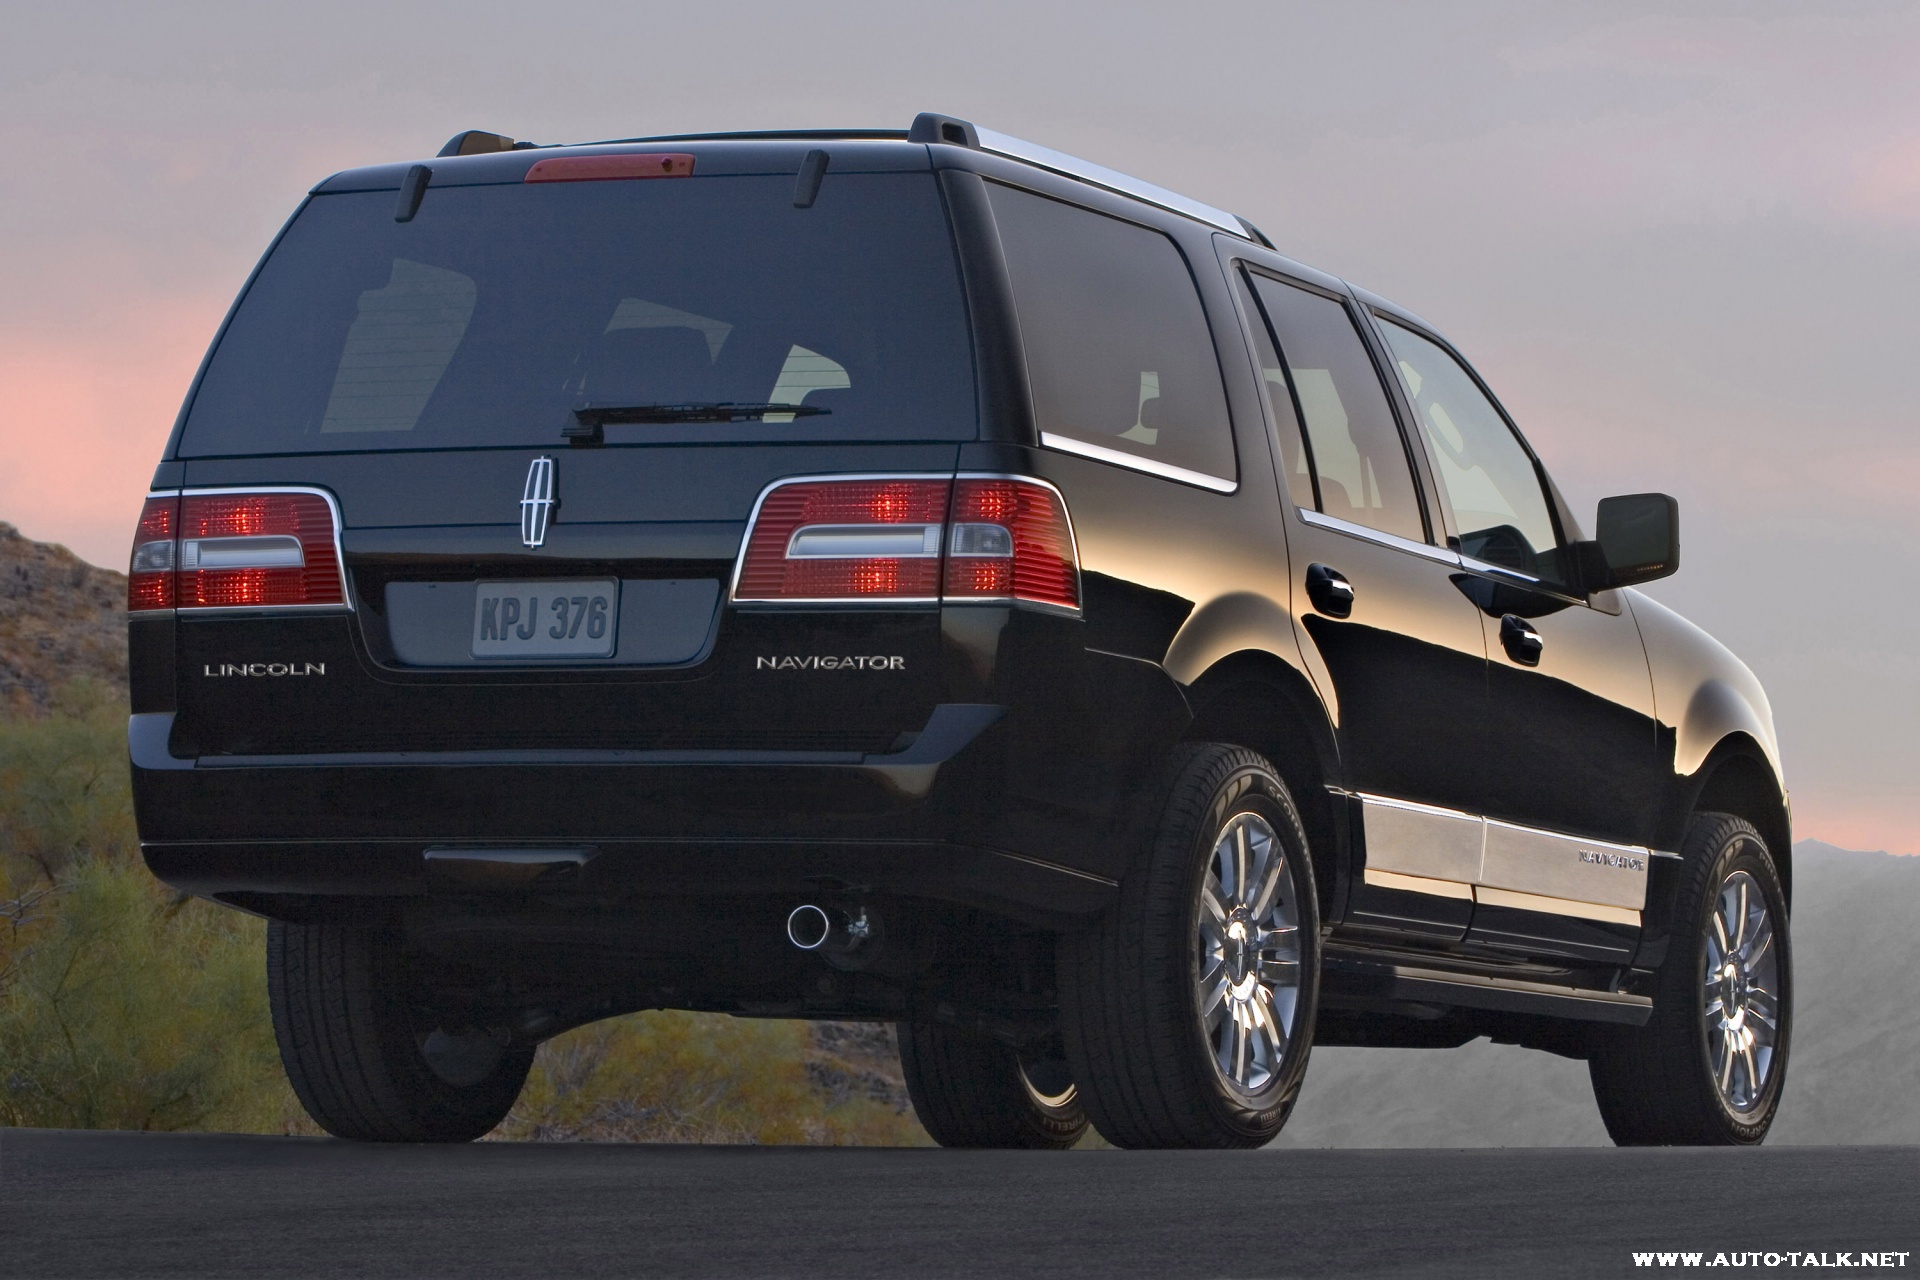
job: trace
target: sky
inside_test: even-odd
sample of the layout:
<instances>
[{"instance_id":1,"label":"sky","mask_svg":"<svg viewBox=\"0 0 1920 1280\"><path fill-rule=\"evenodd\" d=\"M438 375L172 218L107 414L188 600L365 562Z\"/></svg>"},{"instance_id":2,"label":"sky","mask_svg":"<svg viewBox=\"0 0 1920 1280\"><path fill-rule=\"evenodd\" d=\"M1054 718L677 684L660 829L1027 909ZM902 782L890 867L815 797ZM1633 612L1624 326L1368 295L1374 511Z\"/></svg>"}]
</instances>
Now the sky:
<instances>
[{"instance_id":1,"label":"sky","mask_svg":"<svg viewBox=\"0 0 1920 1280\"><path fill-rule=\"evenodd\" d=\"M1848 847L1920 854L1920 353L1920 6L1912 3L1557 3L1052 3L574 3L64 4L0 0L0 521L122 568L139 502L185 389L221 315L274 231L316 179L353 164L424 157L466 127L551 142L702 130L905 125L918 110L943 111L1126 171L1252 219L1288 254L1406 304L1448 334L1488 379L1581 512L1607 493L1666 490L1682 501L1683 570L1648 589L1739 652L1770 689L1800 834Z\"/></svg>"}]
</instances>

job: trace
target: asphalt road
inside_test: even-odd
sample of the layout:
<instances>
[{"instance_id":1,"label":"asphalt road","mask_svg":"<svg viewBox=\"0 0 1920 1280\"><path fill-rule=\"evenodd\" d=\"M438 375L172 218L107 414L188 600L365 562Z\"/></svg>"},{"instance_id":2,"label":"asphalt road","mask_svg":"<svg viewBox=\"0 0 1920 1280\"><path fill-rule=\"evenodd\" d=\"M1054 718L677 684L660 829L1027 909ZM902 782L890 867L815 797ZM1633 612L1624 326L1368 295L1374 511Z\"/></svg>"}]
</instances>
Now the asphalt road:
<instances>
[{"instance_id":1,"label":"asphalt road","mask_svg":"<svg viewBox=\"0 0 1920 1280\"><path fill-rule=\"evenodd\" d=\"M1647 1274L1633 1263L1633 1250L1843 1251L1920 1249L1920 1149L1298 1151L1221 1154L1091 1151L1051 1154L910 1150L479 1144L461 1147L366 1147L313 1139L0 1130L0 1274L11 1276L803 1276L819 1280L871 1276L1526 1276ZM1877 1274L1920 1273L1918 1251L1903 1268Z\"/></svg>"}]
</instances>

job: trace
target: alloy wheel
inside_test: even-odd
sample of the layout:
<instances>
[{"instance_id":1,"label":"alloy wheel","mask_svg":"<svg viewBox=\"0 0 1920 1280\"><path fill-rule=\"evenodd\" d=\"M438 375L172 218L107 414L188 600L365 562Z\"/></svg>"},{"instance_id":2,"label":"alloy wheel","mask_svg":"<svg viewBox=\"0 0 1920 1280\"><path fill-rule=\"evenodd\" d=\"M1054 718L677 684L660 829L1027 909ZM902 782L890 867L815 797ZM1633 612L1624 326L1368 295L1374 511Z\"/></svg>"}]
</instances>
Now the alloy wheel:
<instances>
[{"instance_id":1,"label":"alloy wheel","mask_svg":"<svg viewBox=\"0 0 1920 1280\"><path fill-rule=\"evenodd\" d=\"M1779 1038L1781 986L1773 923L1760 884L1746 871L1736 870L1722 882L1706 927L1702 1004L1710 1067L1723 1104L1738 1115L1753 1111L1763 1101Z\"/></svg>"},{"instance_id":2,"label":"alloy wheel","mask_svg":"<svg viewBox=\"0 0 1920 1280\"><path fill-rule=\"evenodd\" d=\"M1245 811L1232 815L1216 838L1200 893L1195 928L1195 997L1216 1072L1234 1092L1251 1098L1276 1081L1294 1031L1302 978L1302 942L1292 874L1284 844L1264 817Z\"/></svg>"}]
</instances>

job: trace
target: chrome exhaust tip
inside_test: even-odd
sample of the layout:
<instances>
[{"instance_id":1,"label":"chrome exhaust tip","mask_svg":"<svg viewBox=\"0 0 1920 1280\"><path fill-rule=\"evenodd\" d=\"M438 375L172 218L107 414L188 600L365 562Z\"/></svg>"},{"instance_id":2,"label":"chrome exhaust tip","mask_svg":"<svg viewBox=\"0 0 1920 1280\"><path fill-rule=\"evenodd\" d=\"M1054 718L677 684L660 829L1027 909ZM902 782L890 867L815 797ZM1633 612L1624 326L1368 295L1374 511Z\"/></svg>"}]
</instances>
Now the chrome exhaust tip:
<instances>
[{"instance_id":1,"label":"chrome exhaust tip","mask_svg":"<svg viewBox=\"0 0 1920 1280\"><path fill-rule=\"evenodd\" d=\"M793 909L788 916L786 930L789 941L800 950L819 953L838 965L856 959L864 963L877 950L879 939L879 921L862 905L851 914L838 908L804 904Z\"/></svg>"},{"instance_id":2,"label":"chrome exhaust tip","mask_svg":"<svg viewBox=\"0 0 1920 1280\"><path fill-rule=\"evenodd\" d=\"M826 910L814 904L803 904L793 909L787 918L786 931L789 941L797 948L804 951L816 951L825 946L833 935L833 921Z\"/></svg>"}]
</instances>

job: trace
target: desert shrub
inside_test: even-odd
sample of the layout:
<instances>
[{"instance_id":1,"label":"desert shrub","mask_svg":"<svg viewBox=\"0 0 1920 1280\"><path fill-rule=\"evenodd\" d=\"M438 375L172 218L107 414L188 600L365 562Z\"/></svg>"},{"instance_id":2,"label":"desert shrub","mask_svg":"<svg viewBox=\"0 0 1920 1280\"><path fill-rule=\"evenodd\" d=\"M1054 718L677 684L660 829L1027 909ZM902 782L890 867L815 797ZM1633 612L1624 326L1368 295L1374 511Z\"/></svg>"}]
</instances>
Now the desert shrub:
<instances>
[{"instance_id":1,"label":"desert shrub","mask_svg":"<svg viewBox=\"0 0 1920 1280\"><path fill-rule=\"evenodd\" d=\"M892 1059L892 1040L877 1028L855 1030L828 1024L757 1020L673 1011L655 1011L604 1021L568 1032L543 1046L524 1093L497 1136L523 1139L727 1143L799 1143L837 1145L925 1145L929 1140L906 1106Z\"/></svg>"},{"instance_id":2,"label":"desert shrub","mask_svg":"<svg viewBox=\"0 0 1920 1280\"><path fill-rule=\"evenodd\" d=\"M137 864L86 855L69 862L52 891L39 890L20 924L9 929L4 991L0 991L0 1123L23 1126L136 1129L209 1129L282 1132L297 1126L298 1109L280 1075L261 974L262 922L199 901L170 897Z\"/></svg>"},{"instance_id":3,"label":"desert shrub","mask_svg":"<svg viewBox=\"0 0 1920 1280\"><path fill-rule=\"evenodd\" d=\"M0 878L0 893L10 898L23 881L52 884L73 859L87 857L126 861L137 850L126 761L126 706L118 689L84 676L56 690L54 714L43 717L0 718Z\"/></svg>"}]
</instances>

